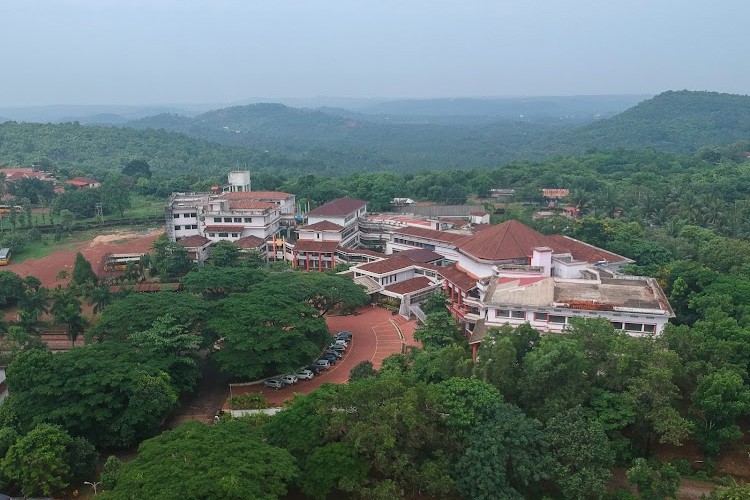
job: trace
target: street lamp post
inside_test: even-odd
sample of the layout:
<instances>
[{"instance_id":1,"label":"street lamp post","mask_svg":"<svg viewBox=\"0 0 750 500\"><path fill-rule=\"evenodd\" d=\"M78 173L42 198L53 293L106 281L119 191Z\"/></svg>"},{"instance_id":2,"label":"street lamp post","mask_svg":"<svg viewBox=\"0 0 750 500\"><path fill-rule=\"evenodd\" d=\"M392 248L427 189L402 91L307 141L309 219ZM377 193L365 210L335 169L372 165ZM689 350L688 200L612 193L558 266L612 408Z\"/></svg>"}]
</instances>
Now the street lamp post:
<instances>
[{"instance_id":1,"label":"street lamp post","mask_svg":"<svg viewBox=\"0 0 750 500\"><path fill-rule=\"evenodd\" d=\"M94 496L98 495L97 494L97 489L98 487L101 483L101 481L98 482L94 482L84 481L84 484L89 485L93 488L94 492Z\"/></svg>"}]
</instances>

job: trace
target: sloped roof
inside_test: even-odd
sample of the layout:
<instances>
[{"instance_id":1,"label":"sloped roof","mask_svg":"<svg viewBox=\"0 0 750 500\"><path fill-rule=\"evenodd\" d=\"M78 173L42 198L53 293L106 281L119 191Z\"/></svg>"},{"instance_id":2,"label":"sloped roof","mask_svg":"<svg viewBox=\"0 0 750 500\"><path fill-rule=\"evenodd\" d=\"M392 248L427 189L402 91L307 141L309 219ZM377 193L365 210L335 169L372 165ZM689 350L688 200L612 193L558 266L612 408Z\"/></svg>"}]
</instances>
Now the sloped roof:
<instances>
[{"instance_id":1,"label":"sloped roof","mask_svg":"<svg viewBox=\"0 0 750 500\"><path fill-rule=\"evenodd\" d=\"M479 278L475 276L459 267L458 265L454 264L455 265L434 269L438 272L448 281L464 291L469 291L475 287Z\"/></svg>"},{"instance_id":2,"label":"sloped roof","mask_svg":"<svg viewBox=\"0 0 750 500\"><path fill-rule=\"evenodd\" d=\"M249 200L253 199L258 200L284 200L293 196L292 194L276 191L242 191L238 192L228 192L223 194L222 198L229 200Z\"/></svg>"},{"instance_id":3,"label":"sloped roof","mask_svg":"<svg viewBox=\"0 0 750 500\"><path fill-rule=\"evenodd\" d=\"M401 295L418 291L428 288L434 285L432 281L426 277L420 276L389 285L384 290Z\"/></svg>"},{"instance_id":4,"label":"sloped roof","mask_svg":"<svg viewBox=\"0 0 750 500\"><path fill-rule=\"evenodd\" d=\"M313 224L302 227L298 230L303 231L340 231L344 227L329 221L324 220Z\"/></svg>"},{"instance_id":5,"label":"sloped roof","mask_svg":"<svg viewBox=\"0 0 750 500\"><path fill-rule=\"evenodd\" d=\"M443 256L431 250L427 249L415 249L411 250L407 250L398 252L395 255L407 257L413 261L419 263L426 263L441 260Z\"/></svg>"},{"instance_id":6,"label":"sloped roof","mask_svg":"<svg viewBox=\"0 0 750 500\"><path fill-rule=\"evenodd\" d=\"M418 227L408 226L409 227L400 228L393 230L393 234L398 234L412 236L432 240L456 244L457 243L471 237L471 235L454 233Z\"/></svg>"},{"instance_id":7,"label":"sloped roof","mask_svg":"<svg viewBox=\"0 0 750 500\"><path fill-rule=\"evenodd\" d=\"M294 251L316 252L331 253L335 252L339 243L338 241L323 241L307 240L301 239L296 242L294 246Z\"/></svg>"},{"instance_id":8,"label":"sloped roof","mask_svg":"<svg viewBox=\"0 0 750 500\"><path fill-rule=\"evenodd\" d=\"M256 236L251 235L238 239L234 243L242 249L256 249L265 244L266 241Z\"/></svg>"},{"instance_id":9,"label":"sloped roof","mask_svg":"<svg viewBox=\"0 0 750 500\"><path fill-rule=\"evenodd\" d=\"M189 248L197 248L212 243L212 240L200 235L193 235L191 236L185 237L176 241L184 247Z\"/></svg>"},{"instance_id":10,"label":"sloped roof","mask_svg":"<svg viewBox=\"0 0 750 500\"><path fill-rule=\"evenodd\" d=\"M85 177L76 177L66 181L67 184L76 185L83 185L96 184L101 182L99 181L91 178Z\"/></svg>"},{"instance_id":11,"label":"sloped roof","mask_svg":"<svg viewBox=\"0 0 750 500\"><path fill-rule=\"evenodd\" d=\"M245 199L246 200L230 201L229 206L230 210L266 210L276 208L277 206L276 204L257 200Z\"/></svg>"},{"instance_id":12,"label":"sloped roof","mask_svg":"<svg viewBox=\"0 0 750 500\"><path fill-rule=\"evenodd\" d=\"M372 262L358 266L356 269L377 274L383 274L388 273L413 266L416 263L410 258L396 254L397 255L383 260Z\"/></svg>"},{"instance_id":13,"label":"sloped roof","mask_svg":"<svg viewBox=\"0 0 750 500\"><path fill-rule=\"evenodd\" d=\"M334 200L319 207L309 212L307 216L345 216L357 211L367 205L367 201L359 200L345 197Z\"/></svg>"},{"instance_id":14,"label":"sloped roof","mask_svg":"<svg viewBox=\"0 0 750 500\"><path fill-rule=\"evenodd\" d=\"M634 262L632 259L613 253L575 239L562 235L547 235L548 245L552 247L556 253L570 253L576 260L583 261L590 263L596 263L602 261L606 261L609 263L616 263L625 262L630 263Z\"/></svg>"},{"instance_id":15,"label":"sloped roof","mask_svg":"<svg viewBox=\"0 0 750 500\"><path fill-rule=\"evenodd\" d=\"M460 251L470 256L480 259L492 261L530 257L533 247L546 246L547 242L546 236L515 220L509 220L481 231L467 238L458 245Z\"/></svg>"}]
</instances>

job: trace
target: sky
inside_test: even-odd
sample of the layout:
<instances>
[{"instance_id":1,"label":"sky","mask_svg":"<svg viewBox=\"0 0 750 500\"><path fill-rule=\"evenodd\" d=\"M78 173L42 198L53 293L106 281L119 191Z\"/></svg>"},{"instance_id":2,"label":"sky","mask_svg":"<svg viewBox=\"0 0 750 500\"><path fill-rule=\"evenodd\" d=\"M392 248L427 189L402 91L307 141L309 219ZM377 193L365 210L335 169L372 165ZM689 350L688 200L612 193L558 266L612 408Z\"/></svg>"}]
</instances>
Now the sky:
<instances>
[{"instance_id":1,"label":"sky","mask_svg":"<svg viewBox=\"0 0 750 500\"><path fill-rule=\"evenodd\" d=\"M251 98L336 97L373 98L407 98L621 94L654 94L666 90L690 89L750 94L750 37L746 26L750 15L749 0L326 0L0 0L0 105L103 104L134 105L181 103L237 103Z\"/></svg>"}]
</instances>

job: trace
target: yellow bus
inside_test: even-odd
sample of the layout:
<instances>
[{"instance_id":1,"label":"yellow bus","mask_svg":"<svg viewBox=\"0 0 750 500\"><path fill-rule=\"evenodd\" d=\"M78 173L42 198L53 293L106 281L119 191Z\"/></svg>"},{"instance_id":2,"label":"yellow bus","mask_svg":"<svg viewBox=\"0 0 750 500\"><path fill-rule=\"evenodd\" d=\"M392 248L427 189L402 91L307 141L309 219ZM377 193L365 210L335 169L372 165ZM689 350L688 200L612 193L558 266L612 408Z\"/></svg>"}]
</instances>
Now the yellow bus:
<instances>
[{"instance_id":1,"label":"yellow bus","mask_svg":"<svg viewBox=\"0 0 750 500\"><path fill-rule=\"evenodd\" d=\"M15 208L16 213L20 213L24 210L22 206L0 205L0 215L2 215L10 213L12 208Z\"/></svg>"},{"instance_id":2,"label":"yellow bus","mask_svg":"<svg viewBox=\"0 0 750 500\"><path fill-rule=\"evenodd\" d=\"M0 266L4 266L9 264L10 262L11 253L10 248L4 248L0 249Z\"/></svg>"}]
</instances>

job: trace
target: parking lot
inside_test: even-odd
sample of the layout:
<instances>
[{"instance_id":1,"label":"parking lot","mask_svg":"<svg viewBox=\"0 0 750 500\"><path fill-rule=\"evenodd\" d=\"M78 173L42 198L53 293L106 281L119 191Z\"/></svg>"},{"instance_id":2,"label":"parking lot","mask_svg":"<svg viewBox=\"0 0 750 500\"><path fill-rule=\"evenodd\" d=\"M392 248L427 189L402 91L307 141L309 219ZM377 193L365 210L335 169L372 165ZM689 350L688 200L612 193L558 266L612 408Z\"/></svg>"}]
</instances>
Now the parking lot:
<instances>
[{"instance_id":1,"label":"parking lot","mask_svg":"<svg viewBox=\"0 0 750 500\"><path fill-rule=\"evenodd\" d=\"M326 318L330 330L333 334L345 330L352 332L352 340L344 355L337 363L310 380L301 380L295 384L278 390L266 387L262 384L243 386L231 386L231 395L255 392L264 393L270 406L279 406L295 393L307 394L326 382L337 383L347 383L351 369L364 360L370 360L376 369L380 367L383 359L393 354L402 352L403 344L413 345L414 322L407 322L399 316L392 315L390 311L380 308L365 307L358 310L356 314L345 316L332 316ZM396 324L400 328L404 337L403 341ZM228 401L223 407L228 410Z\"/></svg>"}]
</instances>

